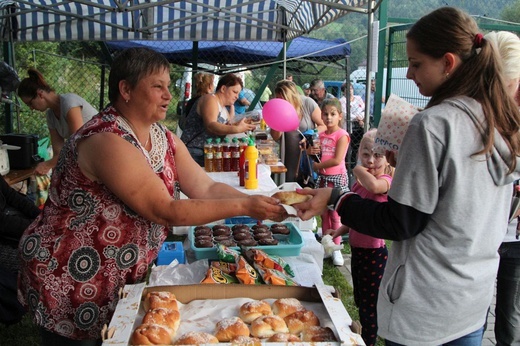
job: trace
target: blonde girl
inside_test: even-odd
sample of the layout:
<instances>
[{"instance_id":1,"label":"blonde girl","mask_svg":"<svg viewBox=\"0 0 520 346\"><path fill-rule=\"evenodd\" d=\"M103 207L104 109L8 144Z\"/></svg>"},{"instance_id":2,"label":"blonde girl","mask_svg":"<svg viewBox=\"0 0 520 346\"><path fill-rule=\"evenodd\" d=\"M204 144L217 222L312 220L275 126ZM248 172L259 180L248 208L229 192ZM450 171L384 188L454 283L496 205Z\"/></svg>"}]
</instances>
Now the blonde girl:
<instances>
[{"instance_id":1,"label":"blonde girl","mask_svg":"<svg viewBox=\"0 0 520 346\"><path fill-rule=\"evenodd\" d=\"M354 299L359 310L360 320L362 327L362 336L367 346L375 345L377 338L377 313L376 308L379 287L387 261L388 253L384 240L357 232L353 229L349 229L349 240L352 255L351 269L353 281ZM352 187L352 191L364 198L382 202L387 202L387 194L392 181L393 169L387 161L383 152L379 152L375 147L376 128L365 133L360 142L357 165L353 170L356 180Z\"/></svg>"},{"instance_id":2,"label":"blonde girl","mask_svg":"<svg viewBox=\"0 0 520 346\"><path fill-rule=\"evenodd\" d=\"M350 135L340 126L343 118L341 103L335 98L323 100L321 107L321 118L326 127L325 131L319 134L320 142L320 148L312 147L308 150L310 154L320 154L320 162L313 162L313 168L318 174L317 187L335 187L339 188L343 191L348 191L348 177L345 162L345 158L350 142ZM337 212L332 210L326 210L322 215L322 228L325 234L337 229L341 226L341 221ZM343 257L340 250L336 250L332 255L333 264L338 265L343 265ZM334 241L337 245L341 243L341 237L334 237Z\"/></svg>"}]
</instances>

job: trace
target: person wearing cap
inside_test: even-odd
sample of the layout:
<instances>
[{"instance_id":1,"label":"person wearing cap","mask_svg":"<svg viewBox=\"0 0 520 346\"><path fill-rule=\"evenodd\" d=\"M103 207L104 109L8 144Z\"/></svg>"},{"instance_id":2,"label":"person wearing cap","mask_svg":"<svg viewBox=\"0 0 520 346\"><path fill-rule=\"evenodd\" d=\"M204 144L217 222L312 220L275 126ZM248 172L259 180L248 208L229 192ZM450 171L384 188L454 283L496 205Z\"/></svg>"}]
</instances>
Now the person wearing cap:
<instances>
[{"instance_id":1,"label":"person wearing cap","mask_svg":"<svg viewBox=\"0 0 520 346\"><path fill-rule=\"evenodd\" d=\"M305 96L310 97L311 92L310 88L310 84L309 83L305 83L304 85L303 83L302 89L303 91Z\"/></svg>"}]
</instances>

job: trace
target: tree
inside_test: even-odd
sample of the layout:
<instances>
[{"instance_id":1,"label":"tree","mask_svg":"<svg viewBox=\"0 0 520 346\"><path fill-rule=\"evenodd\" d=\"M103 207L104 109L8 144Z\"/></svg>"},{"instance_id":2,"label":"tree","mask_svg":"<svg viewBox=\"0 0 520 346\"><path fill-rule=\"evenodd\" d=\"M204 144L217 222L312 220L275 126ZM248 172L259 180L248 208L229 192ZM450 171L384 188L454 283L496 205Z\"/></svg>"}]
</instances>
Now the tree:
<instances>
[{"instance_id":1,"label":"tree","mask_svg":"<svg viewBox=\"0 0 520 346\"><path fill-rule=\"evenodd\" d=\"M515 2L504 8L501 14L501 19L515 23L519 23L520 13L520 0L516 0Z\"/></svg>"}]
</instances>

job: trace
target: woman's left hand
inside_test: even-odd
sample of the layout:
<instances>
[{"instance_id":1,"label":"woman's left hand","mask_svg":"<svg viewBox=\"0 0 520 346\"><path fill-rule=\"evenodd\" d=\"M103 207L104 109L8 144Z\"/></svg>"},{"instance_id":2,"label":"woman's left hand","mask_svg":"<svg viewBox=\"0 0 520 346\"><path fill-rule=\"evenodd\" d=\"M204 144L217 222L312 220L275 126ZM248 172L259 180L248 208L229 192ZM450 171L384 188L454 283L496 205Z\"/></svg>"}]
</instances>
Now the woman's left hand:
<instances>
[{"instance_id":1,"label":"woman's left hand","mask_svg":"<svg viewBox=\"0 0 520 346\"><path fill-rule=\"evenodd\" d=\"M246 122L246 118L243 118L238 122L233 125L234 126L236 126L238 130L237 133L247 132L250 131L254 131L256 128L256 126L257 125Z\"/></svg>"},{"instance_id":2,"label":"woman's left hand","mask_svg":"<svg viewBox=\"0 0 520 346\"><path fill-rule=\"evenodd\" d=\"M246 214L258 220L265 220L282 221L288 217L288 215L285 209L279 202L277 199L271 197L260 195L252 195L247 197L249 204L247 208L250 211Z\"/></svg>"}]
</instances>

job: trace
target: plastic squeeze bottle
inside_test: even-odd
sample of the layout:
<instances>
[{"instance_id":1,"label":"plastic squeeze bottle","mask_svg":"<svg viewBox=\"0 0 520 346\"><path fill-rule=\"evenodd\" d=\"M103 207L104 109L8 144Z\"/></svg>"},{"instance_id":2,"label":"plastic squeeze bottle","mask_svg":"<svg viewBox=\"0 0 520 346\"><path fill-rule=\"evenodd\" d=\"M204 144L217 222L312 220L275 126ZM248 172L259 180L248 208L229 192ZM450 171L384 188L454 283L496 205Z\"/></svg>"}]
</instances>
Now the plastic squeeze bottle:
<instances>
[{"instance_id":1,"label":"plastic squeeze bottle","mask_svg":"<svg viewBox=\"0 0 520 346\"><path fill-rule=\"evenodd\" d=\"M240 150L238 140L236 137L232 139L231 148L230 146L231 154L231 171L236 172L240 171L239 170Z\"/></svg>"},{"instance_id":2,"label":"plastic squeeze bottle","mask_svg":"<svg viewBox=\"0 0 520 346\"><path fill-rule=\"evenodd\" d=\"M223 170L223 156L221 140L220 138L216 138L215 140L214 149L214 171L217 172L222 172Z\"/></svg>"},{"instance_id":3,"label":"plastic squeeze bottle","mask_svg":"<svg viewBox=\"0 0 520 346\"><path fill-rule=\"evenodd\" d=\"M255 145L254 141L251 139L248 144L247 148L245 150L245 176L244 180L246 189L258 189L258 160L259 154L258 150Z\"/></svg>"},{"instance_id":4,"label":"plastic squeeze bottle","mask_svg":"<svg viewBox=\"0 0 520 346\"><path fill-rule=\"evenodd\" d=\"M214 170L213 149L212 139L208 138L204 146L204 163L205 171L208 172L213 172Z\"/></svg>"},{"instance_id":5,"label":"plastic squeeze bottle","mask_svg":"<svg viewBox=\"0 0 520 346\"><path fill-rule=\"evenodd\" d=\"M247 148L247 144L244 137L239 140L241 141L240 144L239 150L240 154L239 159L239 185L241 186L245 186L245 149Z\"/></svg>"},{"instance_id":6,"label":"plastic squeeze bottle","mask_svg":"<svg viewBox=\"0 0 520 346\"><path fill-rule=\"evenodd\" d=\"M224 138L224 142L222 145L222 149L223 167L223 171L226 172L230 172L231 170L231 150L230 139L227 137Z\"/></svg>"}]
</instances>

